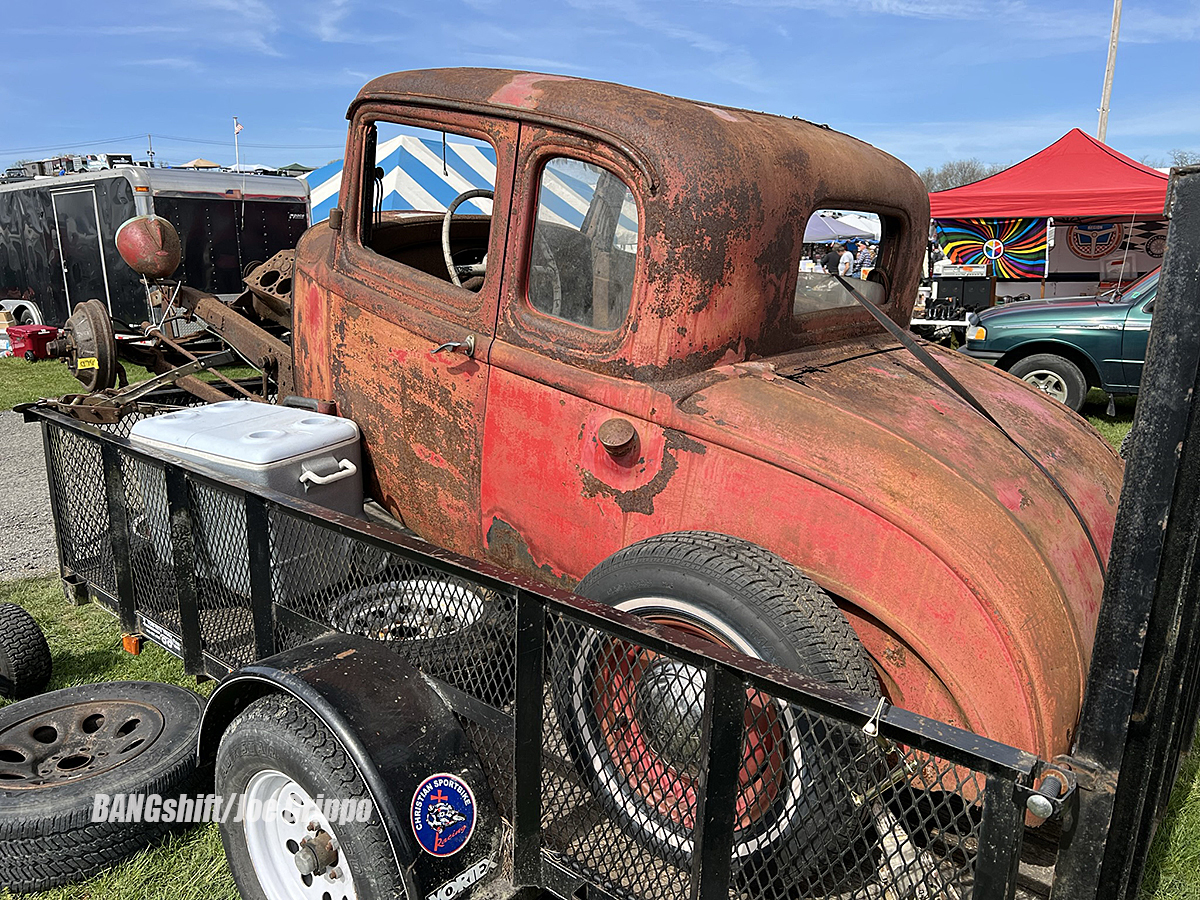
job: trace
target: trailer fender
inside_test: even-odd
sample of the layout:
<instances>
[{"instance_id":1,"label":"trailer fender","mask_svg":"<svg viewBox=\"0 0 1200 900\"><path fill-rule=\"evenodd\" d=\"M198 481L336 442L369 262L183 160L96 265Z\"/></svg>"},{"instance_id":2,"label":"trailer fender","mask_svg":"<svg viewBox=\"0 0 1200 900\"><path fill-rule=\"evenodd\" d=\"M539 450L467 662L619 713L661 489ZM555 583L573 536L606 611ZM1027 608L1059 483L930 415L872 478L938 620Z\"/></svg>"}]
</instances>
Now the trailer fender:
<instances>
[{"instance_id":1,"label":"trailer fender","mask_svg":"<svg viewBox=\"0 0 1200 900\"><path fill-rule=\"evenodd\" d=\"M252 664L228 675L211 695L202 717L197 756L202 766L212 766L221 737L234 718L252 702L271 693L288 693L302 703L330 729L356 767L385 826L398 869L402 872L411 898L441 896L443 887L484 884L500 874L501 821L483 768L454 713L418 670L380 643L336 632ZM474 806L468 839L449 856L425 849L432 842L417 838L420 817L434 788L441 794L459 792L458 802ZM466 888L460 887L445 896L453 896Z\"/></svg>"}]
</instances>

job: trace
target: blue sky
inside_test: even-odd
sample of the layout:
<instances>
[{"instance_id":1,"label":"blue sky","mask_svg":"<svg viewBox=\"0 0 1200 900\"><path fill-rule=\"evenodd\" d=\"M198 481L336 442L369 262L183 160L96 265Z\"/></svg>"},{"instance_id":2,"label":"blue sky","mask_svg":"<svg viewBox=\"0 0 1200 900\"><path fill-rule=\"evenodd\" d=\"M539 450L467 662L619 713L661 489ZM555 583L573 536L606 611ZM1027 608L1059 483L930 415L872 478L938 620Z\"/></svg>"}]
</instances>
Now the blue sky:
<instances>
[{"instance_id":1,"label":"blue sky","mask_svg":"<svg viewBox=\"0 0 1200 900\"><path fill-rule=\"evenodd\" d=\"M0 166L62 152L130 152L142 157L149 132L159 159L178 164L199 155L232 164L232 115L240 116L243 162L281 165L295 160L314 166L342 156L347 106L360 86L375 75L400 69L463 65L529 69L619 82L696 99L812 119L869 141L917 168L967 156L1007 164L1031 155L1075 126L1095 133L1112 9L1109 0L730 0L647 2L631 0L449 0L403 3L332 0L287 3L258 0L158 0L152 3L92 3L50 8L28 3L5 4L5 51L0 56ZM1200 0L1125 0L1107 143L1135 158L1166 159L1174 147L1200 153Z\"/></svg>"}]
</instances>

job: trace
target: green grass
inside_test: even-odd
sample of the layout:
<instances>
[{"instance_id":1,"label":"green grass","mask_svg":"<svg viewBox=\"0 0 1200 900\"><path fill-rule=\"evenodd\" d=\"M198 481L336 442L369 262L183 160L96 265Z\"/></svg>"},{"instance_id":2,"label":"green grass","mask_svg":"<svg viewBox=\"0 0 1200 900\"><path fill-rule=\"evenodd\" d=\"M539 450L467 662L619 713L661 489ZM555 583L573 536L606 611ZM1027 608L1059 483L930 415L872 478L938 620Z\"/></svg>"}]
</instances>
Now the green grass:
<instances>
[{"instance_id":1,"label":"green grass","mask_svg":"<svg viewBox=\"0 0 1200 900\"><path fill-rule=\"evenodd\" d=\"M1133 396L1119 396L1115 398L1115 409L1116 415L1111 417L1107 415L1107 395L1102 391L1094 389L1088 393L1082 413L1095 428L1115 447L1119 447L1122 440L1131 428L1137 398Z\"/></svg>"},{"instance_id":2,"label":"green grass","mask_svg":"<svg viewBox=\"0 0 1200 900\"><path fill-rule=\"evenodd\" d=\"M83 393L83 389L62 360L42 360L31 363L19 357L0 358L0 410L7 410L20 403L32 402L44 398L57 398L67 394ZM259 371L247 366L231 366L220 369L227 377L236 379L257 376ZM142 367L124 363L130 385L151 378L153 373ZM216 375L204 372L200 377L210 381L216 380Z\"/></svg>"},{"instance_id":3,"label":"green grass","mask_svg":"<svg viewBox=\"0 0 1200 900\"><path fill-rule=\"evenodd\" d=\"M185 673L179 660L148 642L139 656L124 653L116 618L96 604L68 605L55 576L15 581L0 581L0 602L18 603L33 615L46 634L52 653L54 670L49 689L110 680L155 680L210 693L212 683L199 684ZM149 897L173 900L237 900L238 894L225 861L216 825L203 825L173 834L168 840L87 881L36 895L47 900L144 900ZM13 900L12 895L0 887L0 900Z\"/></svg>"},{"instance_id":4,"label":"green grass","mask_svg":"<svg viewBox=\"0 0 1200 900\"><path fill-rule=\"evenodd\" d=\"M1140 895L1143 900L1200 900L1200 740L1183 762L1170 799L1167 811L1151 847Z\"/></svg>"}]
</instances>

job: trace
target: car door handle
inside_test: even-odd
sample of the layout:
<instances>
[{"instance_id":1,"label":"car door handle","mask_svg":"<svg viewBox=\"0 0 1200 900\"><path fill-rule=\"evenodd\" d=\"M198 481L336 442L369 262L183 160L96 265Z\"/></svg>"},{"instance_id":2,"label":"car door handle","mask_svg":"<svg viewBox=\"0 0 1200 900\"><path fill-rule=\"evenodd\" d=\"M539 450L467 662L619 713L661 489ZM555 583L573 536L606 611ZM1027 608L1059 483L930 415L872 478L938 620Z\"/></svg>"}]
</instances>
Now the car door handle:
<instances>
[{"instance_id":1,"label":"car door handle","mask_svg":"<svg viewBox=\"0 0 1200 900\"><path fill-rule=\"evenodd\" d=\"M472 334L467 336L466 341L453 341L444 343L434 348L432 352L436 354L443 351L456 352L461 352L469 358L473 358L476 347L476 336Z\"/></svg>"}]
</instances>

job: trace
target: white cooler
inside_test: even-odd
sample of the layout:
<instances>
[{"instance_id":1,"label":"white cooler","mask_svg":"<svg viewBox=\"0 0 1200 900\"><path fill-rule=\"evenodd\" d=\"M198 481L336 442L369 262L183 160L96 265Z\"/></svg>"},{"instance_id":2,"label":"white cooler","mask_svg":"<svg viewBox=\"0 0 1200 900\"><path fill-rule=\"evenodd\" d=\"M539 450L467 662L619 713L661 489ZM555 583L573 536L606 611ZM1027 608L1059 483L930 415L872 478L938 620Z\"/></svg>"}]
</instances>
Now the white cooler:
<instances>
[{"instance_id":1,"label":"white cooler","mask_svg":"<svg viewBox=\"0 0 1200 900\"><path fill-rule=\"evenodd\" d=\"M243 401L227 401L147 418L134 424L129 441L151 454L166 453L200 465L218 476L227 475L350 515L364 517L359 427L351 420L300 409ZM276 598L281 600L316 590L347 575L348 562L344 538L293 524L286 542L272 525L274 569ZM195 513L198 569L237 595L249 595L249 578L244 515L239 506L233 515L224 496L201 492ZM153 501L147 492L161 493L161 479L145 479L141 485L146 505L146 526L157 547L170 547L165 497Z\"/></svg>"}]
</instances>

